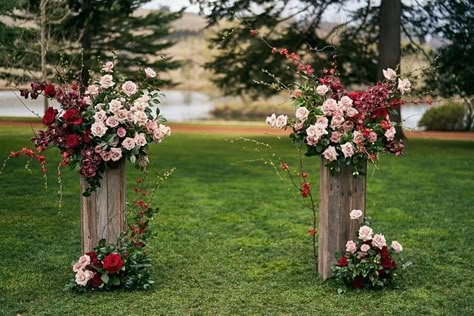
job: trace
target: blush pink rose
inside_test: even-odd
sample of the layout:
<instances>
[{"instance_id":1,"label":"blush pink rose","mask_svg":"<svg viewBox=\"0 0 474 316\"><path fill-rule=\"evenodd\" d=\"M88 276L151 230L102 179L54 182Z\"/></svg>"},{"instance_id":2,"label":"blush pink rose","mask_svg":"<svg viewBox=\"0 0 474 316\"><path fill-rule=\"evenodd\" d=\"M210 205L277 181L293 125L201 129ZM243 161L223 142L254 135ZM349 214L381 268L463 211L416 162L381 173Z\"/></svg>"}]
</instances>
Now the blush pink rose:
<instances>
[{"instance_id":1,"label":"blush pink rose","mask_svg":"<svg viewBox=\"0 0 474 316\"><path fill-rule=\"evenodd\" d=\"M361 251L364 252L368 252L366 251L370 250L370 246L367 244L363 244L361 247Z\"/></svg>"},{"instance_id":2,"label":"blush pink rose","mask_svg":"<svg viewBox=\"0 0 474 316\"><path fill-rule=\"evenodd\" d=\"M321 109L323 113L325 116L333 115L337 112L337 108L338 109L336 100L330 98L326 100L321 107Z\"/></svg>"},{"instance_id":3,"label":"blush pink rose","mask_svg":"<svg viewBox=\"0 0 474 316\"><path fill-rule=\"evenodd\" d=\"M299 107L296 111L295 115L298 120L302 122L306 121L308 117L309 113L309 112L306 107Z\"/></svg>"},{"instance_id":4,"label":"blush pink rose","mask_svg":"<svg viewBox=\"0 0 474 316\"><path fill-rule=\"evenodd\" d=\"M113 72L114 65L113 62L109 61L105 63L102 68L103 71L106 72L110 73Z\"/></svg>"},{"instance_id":5,"label":"blush pink rose","mask_svg":"<svg viewBox=\"0 0 474 316\"><path fill-rule=\"evenodd\" d=\"M134 123L140 126L145 126L147 121L148 121L148 117L147 114L143 111L137 111L133 113L133 119Z\"/></svg>"},{"instance_id":6,"label":"blush pink rose","mask_svg":"<svg viewBox=\"0 0 474 316\"><path fill-rule=\"evenodd\" d=\"M86 95L90 95L94 97L98 95L100 92L100 90L98 86L94 85L89 85L85 93Z\"/></svg>"},{"instance_id":7,"label":"blush pink rose","mask_svg":"<svg viewBox=\"0 0 474 316\"><path fill-rule=\"evenodd\" d=\"M386 241L384 235L380 234L375 234L372 239L372 245L377 248L381 249L384 246L386 246Z\"/></svg>"},{"instance_id":8,"label":"blush pink rose","mask_svg":"<svg viewBox=\"0 0 474 316\"><path fill-rule=\"evenodd\" d=\"M73 272L78 272L79 270L83 270L86 266L90 264L91 261L90 256L86 255L84 255L79 258L78 262L75 263L73 267Z\"/></svg>"},{"instance_id":9,"label":"blush pink rose","mask_svg":"<svg viewBox=\"0 0 474 316\"><path fill-rule=\"evenodd\" d=\"M409 80L407 79L402 79L404 80L399 79L398 82L398 89L401 93L402 95L406 93L411 91L411 84Z\"/></svg>"},{"instance_id":10,"label":"blush pink rose","mask_svg":"<svg viewBox=\"0 0 474 316\"><path fill-rule=\"evenodd\" d=\"M339 102L340 106L341 106L345 109L351 107L353 103L353 100L351 99L347 96L343 96L340 100Z\"/></svg>"},{"instance_id":11,"label":"blush pink rose","mask_svg":"<svg viewBox=\"0 0 474 316\"><path fill-rule=\"evenodd\" d=\"M104 110L101 110L97 111L94 115L94 120L97 122L101 122L105 120L106 120L107 116L106 112Z\"/></svg>"},{"instance_id":12,"label":"blush pink rose","mask_svg":"<svg viewBox=\"0 0 474 316\"><path fill-rule=\"evenodd\" d=\"M363 141L364 140L363 135L362 133L358 131L354 131L353 136L353 142L357 144L361 144Z\"/></svg>"},{"instance_id":13,"label":"blush pink rose","mask_svg":"<svg viewBox=\"0 0 474 316\"><path fill-rule=\"evenodd\" d=\"M331 134L331 139L330 137L331 142L336 143L338 143L339 142L342 135L342 134L336 131L333 131Z\"/></svg>"},{"instance_id":14,"label":"blush pink rose","mask_svg":"<svg viewBox=\"0 0 474 316\"><path fill-rule=\"evenodd\" d=\"M335 149L335 147L331 146L329 146L323 153L323 155L327 160L332 161L336 160L338 155Z\"/></svg>"},{"instance_id":15,"label":"blush pink rose","mask_svg":"<svg viewBox=\"0 0 474 316\"><path fill-rule=\"evenodd\" d=\"M329 122L327 118L323 116L317 116L317 120L316 123L321 125L325 128L327 128L329 124Z\"/></svg>"},{"instance_id":16,"label":"blush pink rose","mask_svg":"<svg viewBox=\"0 0 474 316\"><path fill-rule=\"evenodd\" d=\"M100 154L101 157L103 161L110 161L112 157L111 158L111 153L108 151L102 151Z\"/></svg>"},{"instance_id":17,"label":"blush pink rose","mask_svg":"<svg viewBox=\"0 0 474 316\"><path fill-rule=\"evenodd\" d=\"M134 95L137 91L137 86L134 82L130 81L126 81L122 86L122 90L126 95L130 96Z\"/></svg>"},{"instance_id":18,"label":"blush pink rose","mask_svg":"<svg viewBox=\"0 0 474 316\"><path fill-rule=\"evenodd\" d=\"M288 117L285 115L279 115L276 120L276 122L275 124L277 128L282 129L286 127L287 125Z\"/></svg>"},{"instance_id":19,"label":"blush pink rose","mask_svg":"<svg viewBox=\"0 0 474 316\"><path fill-rule=\"evenodd\" d=\"M102 137L106 132L108 128L105 126L103 122L97 122L91 125L91 132L93 136L98 137Z\"/></svg>"},{"instance_id":20,"label":"blush pink rose","mask_svg":"<svg viewBox=\"0 0 474 316\"><path fill-rule=\"evenodd\" d=\"M126 129L122 127L119 127L117 130L117 135L121 138L125 137L126 135Z\"/></svg>"},{"instance_id":21,"label":"blush pink rose","mask_svg":"<svg viewBox=\"0 0 474 316\"><path fill-rule=\"evenodd\" d=\"M117 161L121 159L122 155L122 150L119 148L111 148L110 150L111 160L113 161Z\"/></svg>"},{"instance_id":22,"label":"blush pink rose","mask_svg":"<svg viewBox=\"0 0 474 316\"><path fill-rule=\"evenodd\" d=\"M354 125L354 123L350 121L345 121L342 126L341 129L342 129L344 133L348 131L353 129Z\"/></svg>"},{"instance_id":23,"label":"blush pink rose","mask_svg":"<svg viewBox=\"0 0 474 316\"><path fill-rule=\"evenodd\" d=\"M349 240L346 244L346 252L348 252L352 254L353 254L357 251L357 247L356 243L352 240Z\"/></svg>"},{"instance_id":24,"label":"blush pink rose","mask_svg":"<svg viewBox=\"0 0 474 316\"><path fill-rule=\"evenodd\" d=\"M351 107L347 108L345 110L348 117L353 117L359 113L355 108Z\"/></svg>"},{"instance_id":25,"label":"blush pink rose","mask_svg":"<svg viewBox=\"0 0 474 316\"><path fill-rule=\"evenodd\" d=\"M397 241L392 241L391 246L392 250L393 248L395 252L398 253L402 252L403 248L401 244Z\"/></svg>"},{"instance_id":26,"label":"blush pink rose","mask_svg":"<svg viewBox=\"0 0 474 316\"><path fill-rule=\"evenodd\" d=\"M127 150L131 150L135 147L136 143L134 138L126 137L123 141L121 146Z\"/></svg>"},{"instance_id":27,"label":"blush pink rose","mask_svg":"<svg viewBox=\"0 0 474 316\"><path fill-rule=\"evenodd\" d=\"M115 99L109 102L109 108L111 112L115 114L118 110L120 110L123 106L121 101L117 99Z\"/></svg>"},{"instance_id":28,"label":"blush pink rose","mask_svg":"<svg viewBox=\"0 0 474 316\"><path fill-rule=\"evenodd\" d=\"M389 68L388 68L383 70L383 75L385 78L386 79L390 81L394 81L395 80L397 76L396 72L393 69Z\"/></svg>"},{"instance_id":29,"label":"blush pink rose","mask_svg":"<svg viewBox=\"0 0 474 316\"><path fill-rule=\"evenodd\" d=\"M147 141L144 133L140 133L135 135L135 141L137 145L141 147L146 145L147 143Z\"/></svg>"},{"instance_id":30,"label":"blush pink rose","mask_svg":"<svg viewBox=\"0 0 474 316\"><path fill-rule=\"evenodd\" d=\"M113 128L118 126L119 124L119 122L116 117L112 116L107 118L105 124L106 122L106 125Z\"/></svg>"},{"instance_id":31,"label":"blush pink rose","mask_svg":"<svg viewBox=\"0 0 474 316\"><path fill-rule=\"evenodd\" d=\"M363 211L361 210L355 209L350 212L350 218L354 220L361 218L363 214Z\"/></svg>"},{"instance_id":32,"label":"blush pink rose","mask_svg":"<svg viewBox=\"0 0 474 316\"><path fill-rule=\"evenodd\" d=\"M129 117L129 111L125 109L120 109L115 113L116 117L119 122L125 122Z\"/></svg>"},{"instance_id":33,"label":"blush pink rose","mask_svg":"<svg viewBox=\"0 0 474 316\"><path fill-rule=\"evenodd\" d=\"M354 148L352 144L353 143L347 142L345 144L341 145L341 149L343 153L345 158L352 157L354 154Z\"/></svg>"},{"instance_id":34,"label":"blush pink rose","mask_svg":"<svg viewBox=\"0 0 474 316\"><path fill-rule=\"evenodd\" d=\"M331 128L335 129L339 127L343 124L344 120L343 116L339 115L336 115L332 117L331 124Z\"/></svg>"},{"instance_id":35,"label":"blush pink rose","mask_svg":"<svg viewBox=\"0 0 474 316\"><path fill-rule=\"evenodd\" d=\"M323 96L328 92L329 88L328 86L324 85L319 85L318 87L317 85L316 91L319 95Z\"/></svg>"},{"instance_id":36,"label":"blush pink rose","mask_svg":"<svg viewBox=\"0 0 474 316\"><path fill-rule=\"evenodd\" d=\"M298 121L298 123L297 121L293 127L294 131L297 132L302 130L304 126L304 123L300 121Z\"/></svg>"},{"instance_id":37,"label":"blush pink rose","mask_svg":"<svg viewBox=\"0 0 474 316\"><path fill-rule=\"evenodd\" d=\"M114 83L112 75L105 75L103 76L102 76L99 82L102 88L109 88L114 86L115 85L115 81Z\"/></svg>"},{"instance_id":38,"label":"blush pink rose","mask_svg":"<svg viewBox=\"0 0 474 316\"><path fill-rule=\"evenodd\" d=\"M274 112L272 115L267 117L266 120L266 124L273 128L276 127L276 115Z\"/></svg>"},{"instance_id":39,"label":"blush pink rose","mask_svg":"<svg viewBox=\"0 0 474 316\"><path fill-rule=\"evenodd\" d=\"M364 241L371 240L372 238L373 231L370 227L366 226L361 226L359 230L359 239L363 240Z\"/></svg>"},{"instance_id":40,"label":"blush pink rose","mask_svg":"<svg viewBox=\"0 0 474 316\"><path fill-rule=\"evenodd\" d=\"M89 280L91 280L94 276L94 272L93 272L89 270L80 270L76 273L75 277L75 281L78 285L82 286L86 286Z\"/></svg>"},{"instance_id":41,"label":"blush pink rose","mask_svg":"<svg viewBox=\"0 0 474 316\"><path fill-rule=\"evenodd\" d=\"M148 78L154 78L158 75L157 74L152 68L148 67L146 68L145 69L145 73Z\"/></svg>"},{"instance_id":42,"label":"blush pink rose","mask_svg":"<svg viewBox=\"0 0 474 316\"><path fill-rule=\"evenodd\" d=\"M387 130L386 131L384 135L387 139L388 141L392 141L393 140L396 133L396 131L394 127L393 126L391 127Z\"/></svg>"}]
</instances>

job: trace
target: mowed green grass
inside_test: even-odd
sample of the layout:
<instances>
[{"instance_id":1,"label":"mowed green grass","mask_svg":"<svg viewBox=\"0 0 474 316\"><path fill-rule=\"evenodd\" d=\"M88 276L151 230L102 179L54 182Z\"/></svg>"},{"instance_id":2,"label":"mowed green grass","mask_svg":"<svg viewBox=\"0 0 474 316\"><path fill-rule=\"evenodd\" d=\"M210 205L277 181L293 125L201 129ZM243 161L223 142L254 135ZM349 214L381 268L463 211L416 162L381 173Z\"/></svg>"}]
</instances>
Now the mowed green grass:
<instances>
[{"instance_id":1,"label":"mowed green grass","mask_svg":"<svg viewBox=\"0 0 474 316\"><path fill-rule=\"evenodd\" d=\"M321 282L314 270L310 237L311 213L286 179L281 180L271 165L261 162L274 152L294 166L295 151L288 140L267 136L252 137L272 146L267 150L250 142L232 141L236 136L203 134L180 134L176 133L162 144L152 146L153 174L176 167L175 173L159 190L153 202L162 209L152 226L157 233L148 250L153 257L155 286L149 291L77 294L62 291L64 285L71 276L71 264L80 254L80 220L78 175L71 171L63 171L64 205L60 212L57 207L55 168L59 159L55 152L48 153L50 171L47 191L43 187L45 182L36 167L31 175L25 170L23 159L10 160L0 180L0 315L340 315L474 315L473 297L474 293L474 142L426 141L410 140L404 157L384 157L376 170L369 168L367 195L367 213L374 219L374 229L385 234L389 241L396 239L403 244L405 257L415 263L405 273L401 289L378 292L352 291L342 295L336 294L337 286L331 282ZM24 128L0 127L0 156L5 157L10 150L27 146L31 131ZM318 195L318 159L305 159L315 195ZM130 200L133 180L141 174L129 167L128 178Z\"/></svg>"}]
</instances>

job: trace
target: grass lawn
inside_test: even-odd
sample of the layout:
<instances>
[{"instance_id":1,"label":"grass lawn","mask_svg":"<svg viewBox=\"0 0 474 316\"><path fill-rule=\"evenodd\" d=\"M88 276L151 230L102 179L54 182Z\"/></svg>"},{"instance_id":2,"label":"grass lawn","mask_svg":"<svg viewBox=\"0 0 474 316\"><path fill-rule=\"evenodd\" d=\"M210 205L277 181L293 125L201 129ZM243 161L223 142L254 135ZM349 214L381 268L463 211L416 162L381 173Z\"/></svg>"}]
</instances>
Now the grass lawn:
<instances>
[{"instance_id":1,"label":"grass lawn","mask_svg":"<svg viewBox=\"0 0 474 316\"><path fill-rule=\"evenodd\" d=\"M78 294L63 292L63 286L72 275L71 264L80 254L79 180L76 173L64 171L64 207L60 212L57 208L55 168L59 156L48 152L50 170L47 190L43 189L44 180L36 168L31 176L24 168L24 159L10 160L0 180L0 315L177 315L474 315L474 246L474 142L410 140L404 158L384 157L378 169L369 168L367 196L367 212L374 220L374 230L383 232L389 241L396 239L405 247L404 256L415 264L406 272L401 289L378 292L352 291L342 295L336 294L337 286L331 282L321 282L314 270L310 237L307 232L310 227L311 215L286 179L281 180L270 166L258 161L250 163L242 162L268 156L269 152L259 150L251 143L227 141L233 136L186 134L177 133L158 146L152 146L155 169L163 171L176 166L176 172L159 191L154 200L162 209L152 227L157 233L149 251L153 255L155 285L151 291ZM27 145L31 132L28 128L0 127L0 156L5 157L11 149L17 149ZM257 139L267 143L284 159L294 165L294 150L287 140L264 136ZM312 183L318 183L318 161L313 158L307 162ZM131 184L139 172L130 167L128 180Z\"/></svg>"}]
</instances>

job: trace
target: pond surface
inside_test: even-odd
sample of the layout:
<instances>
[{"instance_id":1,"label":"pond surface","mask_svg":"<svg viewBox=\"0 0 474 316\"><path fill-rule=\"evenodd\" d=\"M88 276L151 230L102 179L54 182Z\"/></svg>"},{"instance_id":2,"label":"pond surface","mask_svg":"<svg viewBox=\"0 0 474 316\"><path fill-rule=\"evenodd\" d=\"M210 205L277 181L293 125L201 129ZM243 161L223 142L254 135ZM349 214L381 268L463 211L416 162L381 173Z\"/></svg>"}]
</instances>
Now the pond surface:
<instances>
[{"instance_id":1,"label":"pond surface","mask_svg":"<svg viewBox=\"0 0 474 316\"><path fill-rule=\"evenodd\" d=\"M160 108L161 112L169 121L176 122L184 122L209 119L209 112L215 107L215 100L212 100L208 95L199 92L175 90L162 91L164 95L161 100ZM17 91L0 91L0 116L21 117L35 117L31 112L43 114L43 102L41 96L36 100L26 99L22 98ZM402 106L401 112L404 127L410 129L416 129L418 122L426 111L431 106L425 105L415 105L407 104ZM52 103L52 106L58 107L58 103Z\"/></svg>"}]
</instances>

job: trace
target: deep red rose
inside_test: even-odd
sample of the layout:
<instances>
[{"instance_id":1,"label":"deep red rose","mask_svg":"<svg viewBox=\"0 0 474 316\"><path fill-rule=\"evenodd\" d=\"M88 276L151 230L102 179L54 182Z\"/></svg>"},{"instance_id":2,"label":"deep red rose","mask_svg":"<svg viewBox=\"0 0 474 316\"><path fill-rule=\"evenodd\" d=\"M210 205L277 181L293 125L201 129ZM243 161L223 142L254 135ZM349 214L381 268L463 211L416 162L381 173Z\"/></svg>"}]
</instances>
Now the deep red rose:
<instances>
[{"instance_id":1,"label":"deep red rose","mask_svg":"<svg viewBox=\"0 0 474 316\"><path fill-rule=\"evenodd\" d=\"M357 92L352 92L347 94L347 95L351 100L355 101L359 99L364 93L365 92L359 91L355 91Z\"/></svg>"},{"instance_id":2,"label":"deep red rose","mask_svg":"<svg viewBox=\"0 0 474 316\"><path fill-rule=\"evenodd\" d=\"M338 262L338 266L343 267L347 266L347 264L348 258L344 256L340 258Z\"/></svg>"},{"instance_id":3,"label":"deep red rose","mask_svg":"<svg viewBox=\"0 0 474 316\"><path fill-rule=\"evenodd\" d=\"M386 258L389 257L389 251L387 247L388 246L383 246L381 250L380 251L381 256L382 258Z\"/></svg>"},{"instance_id":4,"label":"deep red rose","mask_svg":"<svg viewBox=\"0 0 474 316\"><path fill-rule=\"evenodd\" d=\"M358 289L363 287L363 278L360 276L358 276L354 278L353 283L353 287Z\"/></svg>"},{"instance_id":5,"label":"deep red rose","mask_svg":"<svg viewBox=\"0 0 474 316\"><path fill-rule=\"evenodd\" d=\"M77 134L69 134L66 139L66 144L68 148L75 148L79 146L79 138Z\"/></svg>"},{"instance_id":6,"label":"deep red rose","mask_svg":"<svg viewBox=\"0 0 474 316\"><path fill-rule=\"evenodd\" d=\"M103 282L101 278L101 277L100 273L96 272L90 282L90 285L94 288L98 288Z\"/></svg>"},{"instance_id":7,"label":"deep red rose","mask_svg":"<svg viewBox=\"0 0 474 316\"><path fill-rule=\"evenodd\" d=\"M381 258L381 264L384 269L395 269L396 267L396 263L393 259L389 258L391 257Z\"/></svg>"},{"instance_id":8,"label":"deep red rose","mask_svg":"<svg viewBox=\"0 0 474 316\"><path fill-rule=\"evenodd\" d=\"M64 120L69 124L71 124L78 125L82 123L82 118L80 115L79 111L75 109L70 109L66 111L63 116Z\"/></svg>"},{"instance_id":9,"label":"deep red rose","mask_svg":"<svg viewBox=\"0 0 474 316\"><path fill-rule=\"evenodd\" d=\"M49 97L51 98L55 96L56 94L55 86L52 84L47 84L44 89L43 91L45 96Z\"/></svg>"},{"instance_id":10,"label":"deep red rose","mask_svg":"<svg viewBox=\"0 0 474 316\"><path fill-rule=\"evenodd\" d=\"M371 114L371 118L373 119L381 117L385 117L389 114L387 109L385 108L376 108Z\"/></svg>"},{"instance_id":11,"label":"deep red rose","mask_svg":"<svg viewBox=\"0 0 474 316\"><path fill-rule=\"evenodd\" d=\"M385 120L382 120L380 123L381 127L386 130L390 129L391 127L390 123Z\"/></svg>"},{"instance_id":12,"label":"deep red rose","mask_svg":"<svg viewBox=\"0 0 474 316\"><path fill-rule=\"evenodd\" d=\"M92 265L97 268L102 268L102 263L98 260L97 255L94 251L90 251L92 252L85 253L90 257Z\"/></svg>"},{"instance_id":13,"label":"deep red rose","mask_svg":"<svg viewBox=\"0 0 474 316\"><path fill-rule=\"evenodd\" d=\"M42 119L43 124L48 126L52 124L54 122L56 115L58 112L57 110L52 107L49 107L46 111Z\"/></svg>"},{"instance_id":14,"label":"deep red rose","mask_svg":"<svg viewBox=\"0 0 474 316\"><path fill-rule=\"evenodd\" d=\"M109 272L109 273L113 274L119 271L122 266L123 266L123 262L119 254L112 253L105 257L103 261L103 268Z\"/></svg>"},{"instance_id":15,"label":"deep red rose","mask_svg":"<svg viewBox=\"0 0 474 316\"><path fill-rule=\"evenodd\" d=\"M82 140L87 144L91 142L90 136L91 132L91 130L90 129L86 129L83 135L82 136Z\"/></svg>"}]
</instances>

